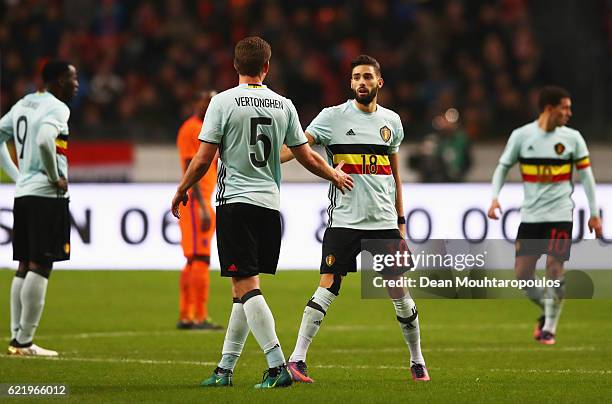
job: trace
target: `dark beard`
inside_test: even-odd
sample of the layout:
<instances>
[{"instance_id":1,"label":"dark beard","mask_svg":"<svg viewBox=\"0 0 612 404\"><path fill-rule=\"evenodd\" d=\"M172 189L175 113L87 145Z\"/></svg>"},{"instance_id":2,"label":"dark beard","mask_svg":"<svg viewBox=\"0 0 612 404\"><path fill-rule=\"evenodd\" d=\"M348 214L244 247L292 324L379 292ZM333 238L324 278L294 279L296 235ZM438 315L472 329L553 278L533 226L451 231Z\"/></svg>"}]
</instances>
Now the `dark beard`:
<instances>
[{"instance_id":1,"label":"dark beard","mask_svg":"<svg viewBox=\"0 0 612 404\"><path fill-rule=\"evenodd\" d=\"M357 91L354 91L355 96L355 100L359 103L365 106L369 105L377 95L378 91L378 88L375 88L369 92L366 96L360 96Z\"/></svg>"}]
</instances>

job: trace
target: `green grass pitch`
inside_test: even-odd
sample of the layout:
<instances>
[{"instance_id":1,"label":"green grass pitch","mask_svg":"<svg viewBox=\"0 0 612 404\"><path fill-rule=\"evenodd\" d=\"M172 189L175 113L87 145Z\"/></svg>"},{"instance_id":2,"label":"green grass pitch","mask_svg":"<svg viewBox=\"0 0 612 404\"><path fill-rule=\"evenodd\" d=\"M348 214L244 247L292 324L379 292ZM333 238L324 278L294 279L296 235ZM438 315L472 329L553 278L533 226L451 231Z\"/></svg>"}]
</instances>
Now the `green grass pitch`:
<instances>
[{"instance_id":1,"label":"green grass pitch","mask_svg":"<svg viewBox=\"0 0 612 404\"><path fill-rule=\"evenodd\" d=\"M211 372L219 358L224 332L179 331L174 328L177 318L178 272L136 271L56 271L51 278L44 315L36 339L39 345L60 351L61 359L17 358L0 355L0 383L66 383L71 392L61 402L201 402L205 403L308 402L511 402L604 402L612 398L612 300L572 300L565 303L556 346L541 346L532 340L531 333L537 311L528 300L417 300L421 321L422 343L432 382L416 384L411 380L408 368L408 355L390 302L385 300L361 300L359 296L359 275L352 275L345 280L339 297L330 309L308 356L309 370L316 383L269 391L255 391L252 386L261 380L266 361L251 335L235 372L235 387L227 389L202 389L198 383ZM276 277L262 276L262 290L275 316L278 334L286 356L291 353L304 306L316 287L319 275L314 271L280 271ZM220 279L218 272L212 272L210 312L216 322L226 323L231 304L229 279ZM8 337L9 321L9 291L12 272L2 270L0 274L1 322ZM1 397L2 402L25 402L30 400Z\"/></svg>"}]
</instances>

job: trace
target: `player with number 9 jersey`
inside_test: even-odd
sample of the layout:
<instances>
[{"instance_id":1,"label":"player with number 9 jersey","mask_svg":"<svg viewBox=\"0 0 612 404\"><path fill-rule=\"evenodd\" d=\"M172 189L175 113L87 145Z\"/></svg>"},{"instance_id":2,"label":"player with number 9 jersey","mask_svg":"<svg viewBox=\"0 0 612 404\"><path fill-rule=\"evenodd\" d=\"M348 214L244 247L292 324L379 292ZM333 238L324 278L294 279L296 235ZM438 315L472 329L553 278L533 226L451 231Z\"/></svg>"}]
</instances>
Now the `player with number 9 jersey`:
<instances>
[{"instance_id":1,"label":"player with number 9 jersey","mask_svg":"<svg viewBox=\"0 0 612 404\"><path fill-rule=\"evenodd\" d=\"M45 349L33 344L33 338L42 314L47 285L54 262L68 260L70 256L70 231L69 196L67 190L67 172L68 122L70 111L67 105L76 93L79 86L75 67L64 61L48 61L42 69L42 78L45 86L38 92L27 95L16 103L0 120L0 144L14 138L19 168L16 185L13 213L13 259L20 262L11 286L11 340L8 353L12 355L57 356L57 352Z\"/></svg>"}]
</instances>

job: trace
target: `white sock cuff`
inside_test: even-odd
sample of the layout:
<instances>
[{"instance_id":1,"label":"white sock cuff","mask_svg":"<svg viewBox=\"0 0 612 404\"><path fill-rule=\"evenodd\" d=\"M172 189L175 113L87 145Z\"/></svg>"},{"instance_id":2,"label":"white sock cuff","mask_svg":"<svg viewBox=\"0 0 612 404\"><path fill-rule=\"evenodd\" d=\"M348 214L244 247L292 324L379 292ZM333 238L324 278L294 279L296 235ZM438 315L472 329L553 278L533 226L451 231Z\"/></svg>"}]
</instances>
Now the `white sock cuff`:
<instances>
[{"instance_id":1,"label":"white sock cuff","mask_svg":"<svg viewBox=\"0 0 612 404\"><path fill-rule=\"evenodd\" d=\"M313 295L312 300L323 308L326 312L327 310L336 297L337 296L325 288L321 287L318 287Z\"/></svg>"},{"instance_id":2,"label":"white sock cuff","mask_svg":"<svg viewBox=\"0 0 612 404\"><path fill-rule=\"evenodd\" d=\"M43 276L36 273L32 271L28 271L24 279L24 281L28 279L34 278L44 282L46 284L48 281L48 279Z\"/></svg>"},{"instance_id":3,"label":"white sock cuff","mask_svg":"<svg viewBox=\"0 0 612 404\"><path fill-rule=\"evenodd\" d=\"M410 317L414 314L413 307L416 312L416 306L414 300L407 295L404 296L404 297L396 299L391 299L394 306L396 313L398 317L406 318Z\"/></svg>"}]
</instances>

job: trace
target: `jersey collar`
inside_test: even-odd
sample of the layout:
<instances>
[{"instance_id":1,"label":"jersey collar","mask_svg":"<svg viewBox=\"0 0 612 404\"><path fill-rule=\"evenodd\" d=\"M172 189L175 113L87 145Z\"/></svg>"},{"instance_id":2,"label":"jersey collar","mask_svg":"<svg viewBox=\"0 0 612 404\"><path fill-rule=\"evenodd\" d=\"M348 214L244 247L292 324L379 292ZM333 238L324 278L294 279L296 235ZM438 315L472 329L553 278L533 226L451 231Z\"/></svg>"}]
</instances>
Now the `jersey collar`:
<instances>
[{"instance_id":1,"label":"jersey collar","mask_svg":"<svg viewBox=\"0 0 612 404\"><path fill-rule=\"evenodd\" d=\"M266 89L267 87L266 85L260 84L256 84L242 83L237 86L241 88L256 89Z\"/></svg>"},{"instance_id":2,"label":"jersey collar","mask_svg":"<svg viewBox=\"0 0 612 404\"><path fill-rule=\"evenodd\" d=\"M357 112L365 116L367 116L371 117L376 115L379 109L379 107L377 104L376 109L376 110L372 112L365 112L361 110L355 105L356 101L355 99L351 99L349 100L348 101L352 109Z\"/></svg>"}]
</instances>

